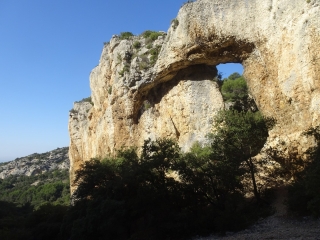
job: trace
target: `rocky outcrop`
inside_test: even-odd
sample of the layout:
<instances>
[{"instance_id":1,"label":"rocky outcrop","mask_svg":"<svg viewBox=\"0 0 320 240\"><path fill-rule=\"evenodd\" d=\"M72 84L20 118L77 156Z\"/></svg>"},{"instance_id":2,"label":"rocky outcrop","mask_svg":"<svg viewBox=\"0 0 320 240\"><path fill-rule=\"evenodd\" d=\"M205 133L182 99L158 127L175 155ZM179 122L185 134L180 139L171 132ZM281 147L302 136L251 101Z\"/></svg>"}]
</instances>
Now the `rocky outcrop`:
<instances>
[{"instance_id":1,"label":"rocky outcrop","mask_svg":"<svg viewBox=\"0 0 320 240\"><path fill-rule=\"evenodd\" d=\"M14 175L18 175L31 176L40 174L58 169L61 170L65 170L70 168L70 163L68 155L68 146L63 148L58 148L49 152L44 153L40 154L36 153L26 156L27 157L18 158L12 161L4 163L1 163L0 168L0 178L3 179L10 176Z\"/></svg>"},{"instance_id":2,"label":"rocky outcrop","mask_svg":"<svg viewBox=\"0 0 320 240\"><path fill-rule=\"evenodd\" d=\"M264 115L274 117L277 121L277 125L270 133L269 144L278 147L280 142L285 143L282 150L295 152L300 155L313 144L313 140L301 135L304 130L320 124L320 87L320 17L319 1L278 0L262 1L255 0L245 1L237 1L225 0L221 1L200 0L187 4L180 10L176 20L178 24L177 28L170 27L167 38L155 67L155 76L152 85L156 85L160 82L169 81L175 73L181 69L197 64L214 65L231 62L242 63L244 67L244 75L246 79L251 93L257 105ZM145 86L141 86L139 90L143 91Z\"/></svg>"},{"instance_id":3,"label":"rocky outcrop","mask_svg":"<svg viewBox=\"0 0 320 240\"><path fill-rule=\"evenodd\" d=\"M277 142L284 142L283 149L303 153L314 141L301 135L304 130L312 126L319 125L320 103L320 20L319 0L271 0L267 1L251 0L242 1L224 0L200 0L184 5L180 10L176 19L172 22L167 35L163 33L154 41L141 36L124 39L116 35L104 47L99 64L91 73L90 82L93 104L87 102L76 103L69 119L71 172L71 180L75 171L84 161L97 156L104 156L123 146L140 146L146 138L171 137L176 138L183 149L188 149L195 140L202 141L211 128L215 113L224 106L217 84L213 80L216 74L216 64L234 62L244 64L244 75L247 80L250 91L263 115L275 117L277 124L270 134L269 144L278 147Z\"/></svg>"},{"instance_id":4,"label":"rocky outcrop","mask_svg":"<svg viewBox=\"0 0 320 240\"><path fill-rule=\"evenodd\" d=\"M213 80L217 73L216 68L211 66L201 65L191 66L180 71L169 82L161 83L146 91L140 92L139 86L147 86L148 82L152 83L154 74L154 63L165 38L164 32L154 41L143 36L137 36L122 40L118 36L114 36L104 48L101 56L99 65L90 73L90 84L92 91L92 104L86 101L76 102L73 109L70 113L69 128L70 136L71 180L75 171L84 161L94 157L105 156L124 146L142 146L144 141L149 138L154 139L161 137L176 138L183 149L188 149L196 141L205 141L205 136L211 129L215 113L223 107L223 101L217 83ZM139 42L140 48L133 47Z\"/></svg>"}]
</instances>

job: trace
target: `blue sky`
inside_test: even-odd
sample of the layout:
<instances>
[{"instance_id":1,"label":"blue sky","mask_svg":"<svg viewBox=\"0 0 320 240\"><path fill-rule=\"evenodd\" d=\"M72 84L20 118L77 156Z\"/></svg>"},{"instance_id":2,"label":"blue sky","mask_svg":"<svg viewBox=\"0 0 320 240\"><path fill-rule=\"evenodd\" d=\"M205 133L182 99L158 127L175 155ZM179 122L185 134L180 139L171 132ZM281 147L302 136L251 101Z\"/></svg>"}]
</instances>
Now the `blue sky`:
<instances>
[{"instance_id":1,"label":"blue sky","mask_svg":"<svg viewBox=\"0 0 320 240\"><path fill-rule=\"evenodd\" d=\"M0 113L0 161L7 161L36 152L40 153L52 150L58 147L68 146L69 142L68 129L68 113L74 102L90 95L89 80L89 73L98 63L104 42L110 41L111 35L126 31L139 34L146 30L157 30L167 31L171 21L177 14L180 7L185 0L164 0L160 1L150 0L96 0L92 1L86 0L29 0L0 0ZM227 76L236 71L242 74L242 66L228 66L218 69Z\"/></svg>"}]
</instances>

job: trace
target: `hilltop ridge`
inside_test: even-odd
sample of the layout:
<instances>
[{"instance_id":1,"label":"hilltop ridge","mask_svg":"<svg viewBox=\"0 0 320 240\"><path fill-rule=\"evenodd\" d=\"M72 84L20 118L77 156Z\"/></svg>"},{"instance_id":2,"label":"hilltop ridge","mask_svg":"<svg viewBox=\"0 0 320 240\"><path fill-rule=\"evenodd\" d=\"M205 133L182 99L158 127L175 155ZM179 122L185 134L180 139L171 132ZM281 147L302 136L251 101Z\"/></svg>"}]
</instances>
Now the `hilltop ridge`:
<instances>
[{"instance_id":1,"label":"hilltop ridge","mask_svg":"<svg viewBox=\"0 0 320 240\"><path fill-rule=\"evenodd\" d=\"M3 179L13 175L19 175L32 176L40 174L57 169L64 170L69 169L70 165L70 161L68 155L69 147L62 147L48 152L42 153L34 153L24 157L18 158L12 161L2 163L0 166L0 179Z\"/></svg>"}]
</instances>

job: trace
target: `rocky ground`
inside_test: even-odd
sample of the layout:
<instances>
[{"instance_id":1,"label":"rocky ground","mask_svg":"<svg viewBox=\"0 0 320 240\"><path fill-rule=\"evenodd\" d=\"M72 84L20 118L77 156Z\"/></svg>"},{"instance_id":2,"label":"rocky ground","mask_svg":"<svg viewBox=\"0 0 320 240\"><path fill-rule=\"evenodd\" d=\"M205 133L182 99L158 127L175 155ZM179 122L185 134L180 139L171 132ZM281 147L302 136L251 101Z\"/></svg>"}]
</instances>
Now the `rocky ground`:
<instances>
[{"instance_id":1,"label":"rocky ground","mask_svg":"<svg viewBox=\"0 0 320 240\"><path fill-rule=\"evenodd\" d=\"M249 240L266 239L296 239L303 240L308 239L312 240L316 239L320 239L320 219L315 220L309 217L299 219L281 216L271 216L265 219L261 219L258 223L251 227L245 230L236 233L230 232L227 233L226 236L219 236L213 235L208 237L198 238L195 240L205 240L222 239L226 240L241 239Z\"/></svg>"},{"instance_id":2,"label":"rocky ground","mask_svg":"<svg viewBox=\"0 0 320 240\"><path fill-rule=\"evenodd\" d=\"M69 169L70 165L69 156L68 158L68 153L69 147L64 147L62 148L58 148L54 150L44 153L40 154L36 153L26 156L27 157L18 158L12 161L4 163L1 163L0 168L0 179L3 179L11 175L23 175L30 176L44 173L51 170L60 169L60 170Z\"/></svg>"}]
</instances>

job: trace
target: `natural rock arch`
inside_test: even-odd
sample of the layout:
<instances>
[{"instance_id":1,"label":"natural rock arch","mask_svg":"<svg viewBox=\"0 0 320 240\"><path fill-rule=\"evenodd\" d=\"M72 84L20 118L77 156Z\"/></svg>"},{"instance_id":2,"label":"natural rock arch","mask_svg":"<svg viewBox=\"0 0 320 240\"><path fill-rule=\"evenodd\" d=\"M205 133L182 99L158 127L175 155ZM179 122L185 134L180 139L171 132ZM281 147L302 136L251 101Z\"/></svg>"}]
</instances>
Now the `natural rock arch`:
<instances>
[{"instance_id":1,"label":"natural rock arch","mask_svg":"<svg viewBox=\"0 0 320 240\"><path fill-rule=\"evenodd\" d=\"M229 62L242 63L250 91L263 115L275 117L278 123L270 134L269 144L274 144L278 147L277 142L284 141L288 144L282 148L301 154L313 144L313 140L300 135L307 128L320 124L320 17L319 0L306 1L302 0L199 0L185 4L180 10L166 37L162 36L153 43L153 47L162 46L156 65L144 70L139 69L138 56L132 60L129 72L124 73L126 61L123 55L132 49L133 41L142 41L141 37L136 37L130 40L121 40L115 35L104 48L98 65L91 73L90 78L93 106L89 103L76 103L69 119L70 147L70 171L72 180L75 172L83 162L93 157L104 156L123 146L141 145L146 138L169 137L177 137L182 146L188 148L193 141L201 139L210 130L214 113L223 107L222 95L212 81L211 75L207 67ZM145 100L153 100L152 109L145 105L145 112L140 113ZM151 94L160 94L161 101L154 96ZM195 78L192 73L198 73Z\"/></svg>"},{"instance_id":2,"label":"natural rock arch","mask_svg":"<svg viewBox=\"0 0 320 240\"><path fill-rule=\"evenodd\" d=\"M163 46L159 59L155 67L155 76L153 82L139 86L141 92L146 91L158 83L170 80L178 71L191 65L199 64L216 65L230 62L241 63L244 67L244 75L247 80L249 88L260 110L264 115L274 117L277 121L277 125L271 133L270 141L282 139L295 151L302 153L313 144L313 141L300 134L305 130L320 123L320 23L319 19L320 13L319 1L281 0L272 0L268 1L250 0L237 1L229 0L199 0L193 3L187 3L180 10L176 20L176 25L169 29L167 41Z\"/></svg>"}]
</instances>

